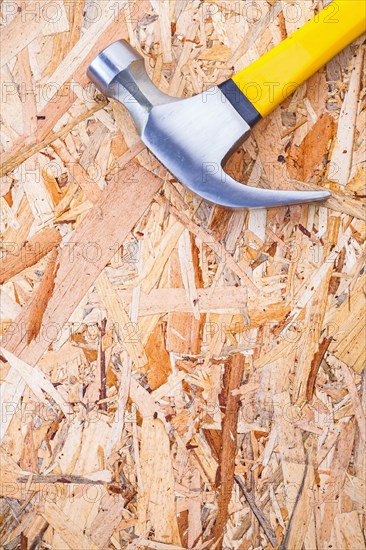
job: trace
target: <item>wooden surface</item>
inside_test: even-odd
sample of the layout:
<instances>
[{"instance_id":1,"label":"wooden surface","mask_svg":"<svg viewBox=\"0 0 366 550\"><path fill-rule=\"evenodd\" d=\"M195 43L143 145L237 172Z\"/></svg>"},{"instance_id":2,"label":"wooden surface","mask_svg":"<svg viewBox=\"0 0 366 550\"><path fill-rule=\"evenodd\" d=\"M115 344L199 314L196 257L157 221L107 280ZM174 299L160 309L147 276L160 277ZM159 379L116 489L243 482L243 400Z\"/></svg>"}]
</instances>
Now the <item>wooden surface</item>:
<instances>
[{"instance_id":1,"label":"wooden surface","mask_svg":"<svg viewBox=\"0 0 366 550\"><path fill-rule=\"evenodd\" d=\"M329 188L333 196L323 205L233 212L204 203L173 178L141 144L128 113L119 104L105 100L88 81L85 70L93 56L115 39L125 38L143 54L150 77L163 92L186 98L228 78L295 30L324 5L323 1L139 0L6 0L2 1L1 79L1 319L0 547L7 549L205 549L360 550L365 547L366 434L364 217L365 175L365 89L363 37L340 54L255 129L248 141L229 159L226 171L247 184L269 188Z\"/></svg>"}]
</instances>

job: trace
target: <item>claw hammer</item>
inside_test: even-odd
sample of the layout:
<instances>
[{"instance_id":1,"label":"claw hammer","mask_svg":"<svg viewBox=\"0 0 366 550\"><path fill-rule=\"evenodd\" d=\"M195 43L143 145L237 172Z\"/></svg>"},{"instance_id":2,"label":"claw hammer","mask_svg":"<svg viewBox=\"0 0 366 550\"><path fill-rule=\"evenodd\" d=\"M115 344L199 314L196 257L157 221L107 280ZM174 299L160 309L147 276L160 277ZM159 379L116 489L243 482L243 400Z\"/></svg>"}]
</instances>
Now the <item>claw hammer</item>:
<instances>
[{"instance_id":1,"label":"claw hammer","mask_svg":"<svg viewBox=\"0 0 366 550\"><path fill-rule=\"evenodd\" d=\"M144 57L123 40L114 42L100 53L91 63L87 71L88 77L102 93L123 103L132 116L141 139L162 164L179 180L195 193L213 203L232 208L254 208L303 203L323 200L331 195L326 191L295 191L255 188L239 183L224 171L223 165L232 153L247 137L252 127L291 94L301 84L366 30L366 2L362 0L334 0L306 24L259 59L230 79L193 97L181 99L169 96L157 89L145 71Z\"/></svg>"}]
</instances>

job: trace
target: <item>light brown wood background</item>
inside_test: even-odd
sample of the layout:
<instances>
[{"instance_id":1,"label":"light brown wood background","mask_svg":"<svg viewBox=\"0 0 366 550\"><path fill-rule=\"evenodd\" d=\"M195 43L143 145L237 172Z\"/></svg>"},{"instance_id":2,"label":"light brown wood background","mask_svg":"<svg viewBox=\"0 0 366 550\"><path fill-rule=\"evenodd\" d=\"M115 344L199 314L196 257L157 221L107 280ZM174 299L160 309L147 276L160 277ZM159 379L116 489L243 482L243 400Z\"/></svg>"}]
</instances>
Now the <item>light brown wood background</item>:
<instances>
[{"instance_id":1,"label":"light brown wood background","mask_svg":"<svg viewBox=\"0 0 366 550\"><path fill-rule=\"evenodd\" d=\"M365 87L362 38L335 58L256 128L244 146L230 160L226 170L245 183L270 188L306 189L317 186L332 190L332 197L325 204L252 211L230 211L207 204L182 187L144 148L124 107L106 100L89 84L85 72L90 60L114 39L125 38L144 55L149 75L162 91L178 97L191 96L230 77L298 28L323 6L323 1L139 0L3 0L1 51L1 233L1 402L1 543L4 548L90 549L95 548L215 549L364 549L365 479L364 271Z\"/></svg>"}]
</instances>

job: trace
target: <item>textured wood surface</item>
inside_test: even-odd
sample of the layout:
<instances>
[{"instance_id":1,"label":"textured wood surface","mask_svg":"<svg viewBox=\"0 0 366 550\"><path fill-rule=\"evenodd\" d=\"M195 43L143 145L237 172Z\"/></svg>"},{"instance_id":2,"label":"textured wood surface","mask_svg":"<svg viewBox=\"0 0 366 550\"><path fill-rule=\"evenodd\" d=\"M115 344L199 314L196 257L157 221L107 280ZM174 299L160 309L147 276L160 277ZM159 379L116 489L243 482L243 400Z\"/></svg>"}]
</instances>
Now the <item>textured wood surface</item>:
<instances>
[{"instance_id":1,"label":"textured wood surface","mask_svg":"<svg viewBox=\"0 0 366 550\"><path fill-rule=\"evenodd\" d=\"M1 219L0 466L0 546L6 550L124 549L359 550L365 547L366 456L365 301L365 113L364 36L340 54L255 127L245 144L229 160L225 170L245 184L276 189L330 189L332 196L326 203L252 211L231 211L205 203L176 181L144 147L125 108L105 98L88 81L85 70L93 57L112 41L124 37L143 54L150 77L164 93L187 98L225 80L296 30L328 2L304 0L3 0L1 7Z\"/></svg>"}]
</instances>

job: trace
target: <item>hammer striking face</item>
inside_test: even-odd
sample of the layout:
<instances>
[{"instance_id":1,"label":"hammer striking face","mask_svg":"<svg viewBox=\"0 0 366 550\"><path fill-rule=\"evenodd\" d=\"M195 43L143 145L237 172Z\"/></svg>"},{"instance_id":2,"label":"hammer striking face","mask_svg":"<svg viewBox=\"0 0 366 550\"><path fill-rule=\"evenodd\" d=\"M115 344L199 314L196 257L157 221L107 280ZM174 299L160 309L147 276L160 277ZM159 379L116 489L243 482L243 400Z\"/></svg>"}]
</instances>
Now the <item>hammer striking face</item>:
<instances>
[{"instance_id":1,"label":"hammer striking face","mask_svg":"<svg viewBox=\"0 0 366 550\"><path fill-rule=\"evenodd\" d=\"M102 93L118 100L130 111L142 141L176 178L198 195L211 202L224 206L253 208L302 203L323 200L331 195L326 191L310 191L306 192L262 189L250 187L237 182L223 170L223 165L232 153L246 138L254 124L285 99L299 85L337 53L364 31L365 17L360 0L338 0L332 3L340 9L339 22L328 25L326 10L294 34L249 67L228 81L191 98L181 99L168 96L157 89L146 73L143 57L123 39L113 43L99 54L88 68L88 76Z\"/></svg>"}]
</instances>

